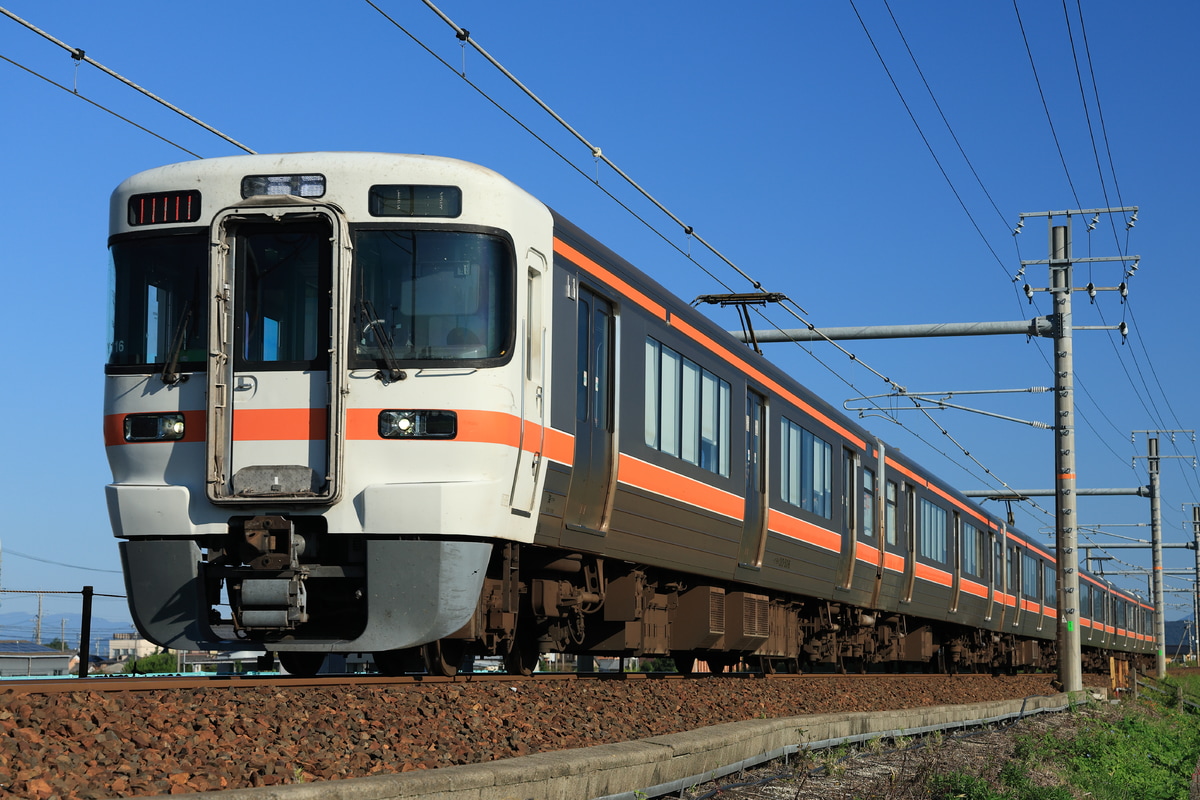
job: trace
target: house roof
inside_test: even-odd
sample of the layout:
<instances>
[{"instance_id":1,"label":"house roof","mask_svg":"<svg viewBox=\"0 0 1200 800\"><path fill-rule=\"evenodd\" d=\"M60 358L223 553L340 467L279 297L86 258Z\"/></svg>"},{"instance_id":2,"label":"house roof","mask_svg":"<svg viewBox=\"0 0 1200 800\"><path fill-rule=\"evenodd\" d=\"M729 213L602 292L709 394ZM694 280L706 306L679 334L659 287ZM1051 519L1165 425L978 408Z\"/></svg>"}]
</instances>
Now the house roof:
<instances>
[{"instance_id":1,"label":"house roof","mask_svg":"<svg viewBox=\"0 0 1200 800\"><path fill-rule=\"evenodd\" d=\"M70 655L68 653L40 644L34 642L14 640L9 640L5 641L0 641L0 655Z\"/></svg>"}]
</instances>

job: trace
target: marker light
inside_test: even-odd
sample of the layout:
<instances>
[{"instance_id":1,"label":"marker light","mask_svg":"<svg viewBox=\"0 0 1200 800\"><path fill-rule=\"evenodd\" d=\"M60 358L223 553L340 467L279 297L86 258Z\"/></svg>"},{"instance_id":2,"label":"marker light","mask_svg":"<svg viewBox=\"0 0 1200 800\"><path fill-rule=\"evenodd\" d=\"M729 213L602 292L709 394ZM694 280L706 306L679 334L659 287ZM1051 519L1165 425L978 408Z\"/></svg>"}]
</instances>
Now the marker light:
<instances>
[{"instance_id":1,"label":"marker light","mask_svg":"<svg viewBox=\"0 0 1200 800\"><path fill-rule=\"evenodd\" d=\"M243 198L264 195L291 195L299 197L322 197L326 190L326 176L318 175L255 175L243 177L241 185L241 194Z\"/></svg>"},{"instance_id":2,"label":"marker light","mask_svg":"<svg viewBox=\"0 0 1200 800\"><path fill-rule=\"evenodd\" d=\"M157 193L135 195L129 198L127 208L127 221L130 226L154 224L188 223L199 219L201 207L201 193L197 190L182 190Z\"/></svg>"},{"instance_id":3,"label":"marker light","mask_svg":"<svg viewBox=\"0 0 1200 800\"><path fill-rule=\"evenodd\" d=\"M380 412L378 423L378 431L381 438L420 439L454 439L457 432L457 416L455 411L433 410L385 410Z\"/></svg>"},{"instance_id":4,"label":"marker light","mask_svg":"<svg viewBox=\"0 0 1200 800\"><path fill-rule=\"evenodd\" d=\"M164 413L162 414L133 414L125 416L124 425L124 437L127 442L175 441L183 438L185 431L184 416L180 413Z\"/></svg>"}]
</instances>

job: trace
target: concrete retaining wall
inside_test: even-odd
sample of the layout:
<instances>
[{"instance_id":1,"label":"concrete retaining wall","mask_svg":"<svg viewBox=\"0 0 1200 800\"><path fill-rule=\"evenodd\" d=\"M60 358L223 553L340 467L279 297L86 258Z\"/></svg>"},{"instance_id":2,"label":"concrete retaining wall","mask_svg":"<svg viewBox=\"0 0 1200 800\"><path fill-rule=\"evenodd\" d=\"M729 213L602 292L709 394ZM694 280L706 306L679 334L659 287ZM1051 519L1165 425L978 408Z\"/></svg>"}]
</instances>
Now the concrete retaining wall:
<instances>
[{"instance_id":1,"label":"concrete retaining wall","mask_svg":"<svg viewBox=\"0 0 1200 800\"><path fill-rule=\"evenodd\" d=\"M205 793L205 800L393 800L583 800L587 798L614 800L666 793L720 777L802 749L818 749L842 742L915 734L1009 720L1033 713L1067 709L1071 700L1066 694L1013 700L868 713L832 714L746 721L629 742L547 753L500 761L356 779ZM1091 695L1102 700L1104 693Z\"/></svg>"}]
</instances>

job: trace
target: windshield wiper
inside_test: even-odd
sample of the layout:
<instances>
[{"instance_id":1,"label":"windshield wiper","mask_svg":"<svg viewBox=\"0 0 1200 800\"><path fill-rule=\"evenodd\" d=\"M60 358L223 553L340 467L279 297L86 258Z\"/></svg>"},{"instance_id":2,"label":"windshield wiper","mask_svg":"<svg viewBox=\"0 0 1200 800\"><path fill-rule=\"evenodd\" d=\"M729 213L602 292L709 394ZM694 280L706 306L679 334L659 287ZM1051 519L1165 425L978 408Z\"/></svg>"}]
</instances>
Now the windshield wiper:
<instances>
[{"instance_id":1,"label":"windshield wiper","mask_svg":"<svg viewBox=\"0 0 1200 800\"><path fill-rule=\"evenodd\" d=\"M181 375L177 370L188 327L192 314L192 301L188 301L185 307L184 312L176 329L170 352L170 356L164 367L161 378L164 384L175 385L188 377Z\"/></svg>"},{"instance_id":2,"label":"windshield wiper","mask_svg":"<svg viewBox=\"0 0 1200 800\"><path fill-rule=\"evenodd\" d=\"M378 343L382 359L387 368L376 373L375 378L386 384L396 381L406 379L407 375L399 366L399 362L394 353L392 337L385 326L385 320L377 316L373 306L370 301L364 299L360 301L361 310L367 321L363 331L371 330L374 334Z\"/></svg>"}]
</instances>

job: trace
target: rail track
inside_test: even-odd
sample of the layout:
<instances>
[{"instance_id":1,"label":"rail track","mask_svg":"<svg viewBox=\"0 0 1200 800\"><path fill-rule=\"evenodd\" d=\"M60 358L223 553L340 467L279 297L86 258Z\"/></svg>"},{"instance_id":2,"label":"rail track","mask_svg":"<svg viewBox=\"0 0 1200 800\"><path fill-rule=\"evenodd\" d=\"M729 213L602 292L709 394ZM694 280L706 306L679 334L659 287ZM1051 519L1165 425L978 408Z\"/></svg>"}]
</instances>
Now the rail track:
<instances>
[{"instance_id":1,"label":"rail track","mask_svg":"<svg viewBox=\"0 0 1200 800\"><path fill-rule=\"evenodd\" d=\"M33 798L122 797L313 782L492 761L530 754L642 739L730 722L823 713L867 712L999 700L1051 693L1051 675L783 675L669 676L639 673L586 674L538 673L528 678L502 674L472 674L449 678L345 675L311 678L242 675L213 677L122 677L0 683L0 794Z\"/></svg>"},{"instance_id":2,"label":"rail track","mask_svg":"<svg viewBox=\"0 0 1200 800\"><path fill-rule=\"evenodd\" d=\"M527 676L496 672L460 673L454 676L419 674L388 676L372 673L340 673L305 677L271 673L206 673L94 676L83 678L50 677L46 678L6 679L0 682L0 692L33 693L159 691L182 689L253 687L270 686L274 687L429 686L496 682L510 684L549 682L611 681L626 682L648 681L747 680L789 681L815 679L840 679L866 681L883 676L909 678L915 681L951 677L936 673L906 673L898 676L890 673L845 674L832 672L788 673L753 671L683 674L663 672L539 672Z\"/></svg>"}]
</instances>

